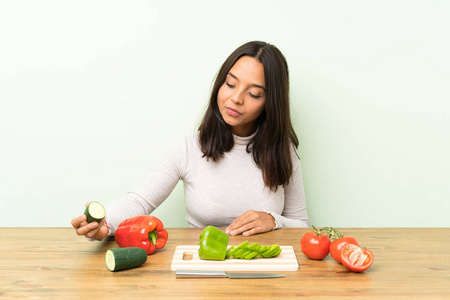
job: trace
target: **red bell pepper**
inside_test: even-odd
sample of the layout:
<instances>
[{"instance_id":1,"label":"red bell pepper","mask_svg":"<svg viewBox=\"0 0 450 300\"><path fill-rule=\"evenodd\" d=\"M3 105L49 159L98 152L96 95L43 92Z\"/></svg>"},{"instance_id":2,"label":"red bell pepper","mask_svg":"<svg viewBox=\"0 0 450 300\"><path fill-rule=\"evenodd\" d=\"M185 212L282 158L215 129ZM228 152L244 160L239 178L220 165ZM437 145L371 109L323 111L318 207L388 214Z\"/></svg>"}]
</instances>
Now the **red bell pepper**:
<instances>
[{"instance_id":1,"label":"red bell pepper","mask_svg":"<svg viewBox=\"0 0 450 300\"><path fill-rule=\"evenodd\" d=\"M145 250L148 255L154 253L156 249L162 249L166 244L168 237L168 232L163 228L163 224L157 217L144 215L127 219L120 223L115 233L115 237L117 244L121 247L139 247Z\"/></svg>"}]
</instances>

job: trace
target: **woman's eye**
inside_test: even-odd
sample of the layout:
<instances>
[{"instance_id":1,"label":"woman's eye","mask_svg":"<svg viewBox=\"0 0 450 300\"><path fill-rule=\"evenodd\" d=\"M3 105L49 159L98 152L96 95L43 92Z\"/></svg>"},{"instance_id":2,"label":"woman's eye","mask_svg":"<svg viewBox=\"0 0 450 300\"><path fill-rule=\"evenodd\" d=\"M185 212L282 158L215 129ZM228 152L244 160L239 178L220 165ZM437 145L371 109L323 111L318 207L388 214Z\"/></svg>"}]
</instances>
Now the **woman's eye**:
<instances>
[{"instance_id":1,"label":"woman's eye","mask_svg":"<svg viewBox=\"0 0 450 300\"><path fill-rule=\"evenodd\" d=\"M249 94L251 97L257 99L262 97L259 95L255 95L250 92L249 93Z\"/></svg>"},{"instance_id":2,"label":"woman's eye","mask_svg":"<svg viewBox=\"0 0 450 300\"><path fill-rule=\"evenodd\" d=\"M229 84L231 83L225 82L228 87L233 88L236 86Z\"/></svg>"}]
</instances>

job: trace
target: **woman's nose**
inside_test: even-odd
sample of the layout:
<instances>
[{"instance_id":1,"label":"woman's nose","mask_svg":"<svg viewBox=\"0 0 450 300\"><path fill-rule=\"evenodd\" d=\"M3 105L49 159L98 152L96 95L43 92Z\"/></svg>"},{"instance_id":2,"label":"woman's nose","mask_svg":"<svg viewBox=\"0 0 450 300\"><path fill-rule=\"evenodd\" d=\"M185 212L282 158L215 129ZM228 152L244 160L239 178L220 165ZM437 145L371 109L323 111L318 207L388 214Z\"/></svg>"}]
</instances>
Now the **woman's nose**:
<instances>
[{"instance_id":1,"label":"woman's nose","mask_svg":"<svg viewBox=\"0 0 450 300\"><path fill-rule=\"evenodd\" d=\"M242 91L235 91L237 92L233 94L231 98L232 101L237 104L243 104L244 100L244 96Z\"/></svg>"}]
</instances>

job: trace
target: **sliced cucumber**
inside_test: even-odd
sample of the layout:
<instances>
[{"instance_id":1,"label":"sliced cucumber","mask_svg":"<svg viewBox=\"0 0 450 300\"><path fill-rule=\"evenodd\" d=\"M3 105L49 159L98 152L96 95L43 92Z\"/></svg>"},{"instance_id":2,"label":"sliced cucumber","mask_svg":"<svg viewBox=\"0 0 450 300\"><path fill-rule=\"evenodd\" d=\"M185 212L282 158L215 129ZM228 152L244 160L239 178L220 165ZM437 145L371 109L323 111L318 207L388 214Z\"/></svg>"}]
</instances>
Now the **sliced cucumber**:
<instances>
[{"instance_id":1,"label":"sliced cucumber","mask_svg":"<svg viewBox=\"0 0 450 300\"><path fill-rule=\"evenodd\" d=\"M117 271L129 269L139 267L147 261L147 254L145 250L141 248L137 247L127 247L125 248L115 248L107 250L105 256L105 260L107 268L112 272Z\"/></svg>"},{"instance_id":2,"label":"sliced cucumber","mask_svg":"<svg viewBox=\"0 0 450 300\"><path fill-rule=\"evenodd\" d=\"M96 221L96 222L100 222L106 215L106 211L104 207L98 202L97 201L93 201L89 203L89 204L86 208L84 213L87 217L86 221L89 223Z\"/></svg>"}]
</instances>

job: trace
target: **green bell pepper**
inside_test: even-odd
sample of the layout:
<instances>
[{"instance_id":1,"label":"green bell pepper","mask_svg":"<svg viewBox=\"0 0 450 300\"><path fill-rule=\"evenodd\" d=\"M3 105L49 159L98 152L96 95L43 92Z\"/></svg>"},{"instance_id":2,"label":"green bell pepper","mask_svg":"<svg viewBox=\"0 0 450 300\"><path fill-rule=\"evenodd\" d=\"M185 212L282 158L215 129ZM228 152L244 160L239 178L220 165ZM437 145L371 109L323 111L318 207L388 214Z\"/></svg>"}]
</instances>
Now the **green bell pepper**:
<instances>
[{"instance_id":1,"label":"green bell pepper","mask_svg":"<svg viewBox=\"0 0 450 300\"><path fill-rule=\"evenodd\" d=\"M200 241L199 243L200 247L198 251L200 259L209 260L224 260L227 252L227 248L229 240L229 236L225 233L217 228L213 226L206 226L200 235Z\"/></svg>"},{"instance_id":2,"label":"green bell pepper","mask_svg":"<svg viewBox=\"0 0 450 300\"><path fill-rule=\"evenodd\" d=\"M261 256L265 258L270 258L278 256L282 250L279 244L269 245L260 245L257 243L250 244L246 241L236 246L232 246L228 249L226 254L226 258L246 259L249 260Z\"/></svg>"}]
</instances>

